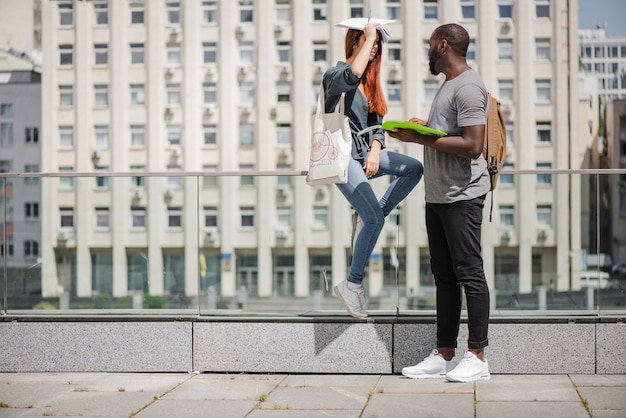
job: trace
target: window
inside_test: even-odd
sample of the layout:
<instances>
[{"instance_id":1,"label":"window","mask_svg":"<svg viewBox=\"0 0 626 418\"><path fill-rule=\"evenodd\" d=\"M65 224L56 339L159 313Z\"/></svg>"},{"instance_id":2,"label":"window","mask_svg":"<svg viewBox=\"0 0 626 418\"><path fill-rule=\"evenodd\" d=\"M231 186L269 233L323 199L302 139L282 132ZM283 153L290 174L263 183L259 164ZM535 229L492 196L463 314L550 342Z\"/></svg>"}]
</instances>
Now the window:
<instances>
[{"instance_id":1,"label":"window","mask_svg":"<svg viewBox=\"0 0 626 418\"><path fill-rule=\"evenodd\" d=\"M328 228L328 206L314 206L313 211L313 229L324 229Z\"/></svg>"},{"instance_id":2,"label":"window","mask_svg":"<svg viewBox=\"0 0 626 418\"><path fill-rule=\"evenodd\" d=\"M73 219L74 212L72 207L61 207L60 210L60 228L65 229L70 229L74 227L74 217Z\"/></svg>"},{"instance_id":3,"label":"window","mask_svg":"<svg viewBox=\"0 0 626 418\"><path fill-rule=\"evenodd\" d=\"M130 86L131 102L132 105L142 105L145 103L144 86L143 84L131 84Z\"/></svg>"},{"instance_id":4,"label":"window","mask_svg":"<svg viewBox=\"0 0 626 418\"><path fill-rule=\"evenodd\" d=\"M547 103L551 102L551 80L536 80L536 98L537 102L543 103Z\"/></svg>"},{"instance_id":5,"label":"window","mask_svg":"<svg viewBox=\"0 0 626 418\"><path fill-rule=\"evenodd\" d=\"M239 65L243 67L248 67L254 65L254 46L253 42L244 41L239 43Z\"/></svg>"},{"instance_id":6,"label":"window","mask_svg":"<svg viewBox=\"0 0 626 418\"><path fill-rule=\"evenodd\" d=\"M327 7L326 0L313 0L313 20L316 21L324 21L326 20L327 12Z\"/></svg>"},{"instance_id":7,"label":"window","mask_svg":"<svg viewBox=\"0 0 626 418\"><path fill-rule=\"evenodd\" d=\"M25 143L28 144L38 144L39 140L38 127L26 127L25 130Z\"/></svg>"},{"instance_id":8,"label":"window","mask_svg":"<svg viewBox=\"0 0 626 418\"><path fill-rule=\"evenodd\" d=\"M109 224L109 208L103 207L96 207L95 210L95 228L99 230L108 230L110 225Z\"/></svg>"},{"instance_id":9,"label":"window","mask_svg":"<svg viewBox=\"0 0 626 418\"><path fill-rule=\"evenodd\" d=\"M98 176L94 178L95 180L95 188L98 189L108 189L109 187L109 177L102 176ZM99 172L108 171L108 167L96 167L96 171L101 171Z\"/></svg>"},{"instance_id":10,"label":"window","mask_svg":"<svg viewBox=\"0 0 626 418\"><path fill-rule=\"evenodd\" d=\"M4 147L13 145L13 123L7 122L4 123L0 123L0 145Z\"/></svg>"},{"instance_id":11,"label":"window","mask_svg":"<svg viewBox=\"0 0 626 418\"><path fill-rule=\"evenodd\" d=\"M203 42L203 64L211 64L215 65L217 62L217 42Z\"/></svg>"},{"instance_id":12,"label":"window","mask_svg":"<svg viewBox=\"0 0 626 418\"><path fill-rule=\"evenodd\" d=\"M168 190L175 190L182 189L183 185L183 176L167 176L167 186ZM167 169L171 172L181 172L181 166L176 164L168 165Z\"/></svg>"},{"instance_id":13,"label":"window","mask_svg":"<svg viewBox=\"0 0 626 418\"><path fill-rule=\"evenodd\" d=\"M24 243L24 257L38 257L39 255L39 242L34 240L25 240Z\"/></svg>"},{"instance_id":14,"label":"window","mask_svg":"<svg viewBox=\"0 0 626 418\"><path fill-rule=\"evenodd\" d=\"M512 103L514 98L513 97L513 80L499 80L498 85L499 91L498 96L502 104L503 103Z\"/></svg>"},{"instance_id":15,"label":"window","mask_svg":"<svg viewBox=\"0 0 626 418\"><path fill-rule=\"evenodd\" d=\"M350 17L353 18L357 18L364 17L365 13L364 12L364 0L350 0Z\"/></svg>"},{"instance_id":16,"label":"window","mask_svg":"<svg viewBox=\"0 0 626 418\"><path fill-rule=\"evenodd\" d=\"M397 62L397 63L401 62L401 52L402 50L400 41L396 40L391 40L387 43L388 59L391 62Z\"/></svg>"},{"instance_id":17,"label":"window","mask_svg":"<svg viewBox=\"0 0 626 418\"><path fill-rule=\"evenodd\" d=\"M108 63L108 44L94 44L94 66L106 66Z\"/></svg>"},{"instance_id":18,"label":"window","mask_svg":"<svg viewBox=\"0 0 626 418\"><path fill-rule=\"evenodd\" d=\"M254 145L254 128L252 124L246 122L242 122L239 126L239 142L240 146L245 147L250 147Z\"/></svg>"},{"instance_id":19,"label":"window","mask_svg":"<svg viewBox=\"0 0 626 418\"><path fill-rule=\"evenodd\" d=\"M513 0L497 0L498 8L498 15L500 19L512 19L513 5L512 6Z\"/></svg>"},{"instance_id":20,"label":"window","mask_svg":"<svg viewBox=\"0 0 626 418\"><path fill-rule=\"evenodd\" d=\"M514 227L514 205L500 205L499 209L500 217L500 225L504 227Z\"/></svg>"},{"instance_id":21,"label":"window","mask_svg":"<svg viewBox=\"0 0 626 418\"><path fill-rule=\"evenodd\" d=\"M131 179L131 186L134 188L141 188L145 186L145 177L141 176L132 176ZM145 171L145 166L139 165L133 165L131 166L130 167L130 171L142 172Z\"/></svg>"},{"instance_id":22,"label":"window","mask_svg":"<svg viewBox=\"0 0 626 418\"><path fill-rule=\"evenodd\" d=\"M134 2L130 4L131 18L131 24L144 24L144 6L143 2Z\"/></svg>"},{"instance_id":23,"label":"window","mask_svg":"<svg viewBox=\"0 0 626 418\"><path fill-rule=\"evenodd\" d=\"M461 0L461 13L462 19L467 20L474 20L475 18L475 13L476 1L474 0Z\"/></svg>"},{"instance_id":24,"label":"window","mask_svg":"<svg viewBox=\"0 0 626 418\"><path fill-rule=\"evenodd\" d=\"M513 169L514 165L511 163L503 163L503 171L500 176L498 182L498 184L502 185L506 184L507 185L514 185L514 176L513 174L505 173L504 171L509 169Z\"/></svg>"},{"instance_id":25,"label":"window","mask_svg":"<svg viewBox=\"0 0 626 418\"><path fill-rule=\"evenodd\" d=\"M240 178L240 185L243 186L253 186L254 184L254 176L250 175L244 175L242 174ZM251 164L240 164L240 171L252 171L255 167Z\"/></svg>"},{"instance_id":26,"label":"window","mask_svg":"<svg viewBox=\"0 0 626 418\"><path fill-rule=\"evenodd\" d=\"M431 103L434 98L437 92L439 83L438 80L434 79L436 80L425 80L424 83L424 98L426 102Z\"/></svg>"},{"instance_id":27,"label":"window","mask_svg":"<svg viewBox=\"0 0 626 418\"><path fill-rule=\"evenodd\" d=\"M70 107L74 106L74 87L70 85L60 85L59 88L59 107Z\"/></svg>"},{"instance_id":28,"label":"window","mask_svg":"<svg viewBox=\"0 0 626 418\"><path fill-rule=\"evenodd\" d=\"M74 178L72 177L59 177L59 189L64 190L69 190L73 189L74 182ZM69 166L60 166L58 171L62 173L66 173L71 172L73 171L73 167Z\"/></svg>"},{"instance_id":29,"label":"window","mask_svg":"<svg viewBox=\"0 0 626 418\"><path fill-rule=\"evenodd\" d=\"M312 86L312 91L311 89L312 95L312 103L313 105L317 105L319 98L320 89L319 82L313 81Z\"/></svg>"},{"instance_id":30,"label":"window","mask_svg":"<svg viewBox=\"0 0 626 418\"><path fill-rule=\"evenodd\" d=\"M402 226L402 208L399 206L397 206L392 210L387 218L387 225L393 230L395 230L397 226Z\"/></svg>"},{"instance_id":31,"label":"window","mask_svg":"<svg viewBox=\"0 0 626 418\"><path fill-rule=\"evenodd\" d=\"M292 222L292 212L291 207L285 206L278 206L277 209L277 226L284 228L291 228Z\"/></svg>"},{"instance_id":32,"label":"window","mask_svg":"<svg viewBox=\"0 0 626 418\"><path fill-rule=\"evenodd\" d=\"M475 39L470 39L470 40L467 53L466 58L468 61L476 61L476 44Z\"/></svg>"},{"instance_id":33,"label":"window","mask_svg":"<svg viewBox=\"0 0 626 418\"><path fill-rule=\"evenodd\" d=\"M284 64L288 63L287 64L291 62L291 46L290 42L278 42L277 45L277 56L278 62Z\"/></svg>"},{"instance_id":34,"label":"window","mask_svg":"<svg viewBox=\"0 0 626 418\"><path fill-rule=\"evenodd\" d=\"M276 21L280 24L286 24L291 23L291 7L290 0L276 0Z\"/></svg>"},{"instance_id":35,"label":"window","mask_svg":"<svg viewBox=\"0 0 626 418\"><path fill-rule=\"evenodd\" d=\"M314 62L321 62L325 63L327 60L327 43L324 41L314 41L313 44L313 58Z\"/></svg>"},{"instance_id":36,"label":"window","mask_svg":"<svg viewBox=\"0 0 626 418\"><path fill-rule=\"evenodd\" d=\"M142 43L131 43L130 46L131 61L131 65L140 65L144 64L144 44Z\"/></svg>"},{"instance_id":37,"label":"window","mask_svg":"<svg viewBox=\"0 0 626 418\"><path fill-rule=\"evenodd\" d=\"M277 138L276 136L277 143L278 148L290 148L292 144L292 130L290 124L277 124Z\"/></svg>"},{"instance_id":38,"label":"window","mask_svg":"<svg viewBox=\"0 0 626 418\"><path fill-rule=\"evenodd\" d=\"M94 147L97 149L103 149L109 147L109 129L108 125L95 125L94 130Z\"/></svg>"},{"instance_id":39,"label":"window","mask_svg":"<svg viewBox=\"0 0 626 418\"><path fill-rule=\"evenodd\" d=\"M73 65L73 45L67 44L59 45L59 65L68 67Z\"/></svg>"},{"instance_id":40,"label":"window","mask_svg":"<svg viewBox=\"0 0 626 418\"><path fill-rule=\"evenodd\" d=\"M95 22L95 26L104 26L108 25L108 0L102 1L93 2Z\"/></svg>"},{"instance_id":41,"label":"window","mask_svg":"<svg viewBox=\"0 0 626 418\"><path fill-rule=\"evenodd\" d=\"M35 220L39 219L39 203L35 202L26 202L25 204L25 208L24 212L26 220Z\"/></svg>"},{"instance_id":42,"label":"window","mask_svg":"<svg viewBox=\"0 0 626 418\"><path fill-rule=\"evenodd\" d=\"M437 20L438 18L438 7L437 0L424 0L424 19L427 20Z\"/></svg>"},{"instance_id":43,"label":"window","mask_svg":"<svg viewBox=\"0 0 626 418\"><path fill-rule=\"evenodd\" d=\"M389 103L402 103L402 88L400 80L387 80L387 95Z\"/></svg>"},{"instance_id":44,"label":"window","mask_svg":"<svg viewBox=\"0 0 626 418\"><path fill-rule=\"evenodd\" d=\"M167 145L171 147L179 147L181 144L181 125L177 124L167 124Z\"/></svg>"},{"instance_id":45,"label":"window","mask_svg":"<svg viewBox=\"0 0 626 418\"><path fill-rule=\"evenodd\" d=\"M254 83L250 82L239 82L240 100L240 104L244 106L253 106L255 97L254 92Z\"/></svg>"},{"instance_id":46,"label":"window","mask_svg":"<svg viewBox=\"0 0 626 418\"><path fill-rule=\"evenodd\" d=\"M401 13L401 8L400 4L401 4L400 0L387 0L386 5L387 18L390 19L396 20L400 20L402 18Z\"/></svg>"},{"instance_id":47,"label":"window","mask_svg":"<svg viewBox=\"0 0 626 418\"><path fill-rule=\"evenodd\" d=\"M291 99L291 83L286 81L278 81L276 86L277 92L277 103L290 103Z\"/></svg>"},{"instance_id":48,"label":"window","mask_svg":"<svg viewBox=\"0 0 626 418\"><path fill-rule=\"evenodd\" d=\"M240 18L240 23L254 23L254 15L253 0L239 0Z\"/></svg>"},{"instance_id":49,"label":"window","mask_svg":"<svg viewBox=\"0 0 626 418\"><path fill-rule=\"evenodd\" d=\"M13 236L7 236L6 239L7 244L7 248L6 253L7 257L13 257L14 255L14 240ZM4 256L5 254L4 245L3 241L0 241L0 256Z\"/></svg>"},{"instance_id":50,"label":"window","mask_svg":"<svg viewBox=\"0 0 626 418\"><path fill-rule=\"evenodd\" d=\"M131 147L140 148L145 147L145 125L130 125L131 141Z\"/></svg>"},{"instance_id":51,"label":"window","mask_svg":"<svg viewBox=\"0 0 626 418\"><path fill-rule=\"evenodd\" d=\"M73 126L65 125L59 127L59 148L69 149L73 148Z\"/></svg>"},{"instance_id":52,"label":"window","mask_svg":"<svg viewBox=\"0 0 626 418\"><path fill-rule=\"evenodd\" d=\"M138 249L128 250L127 255L127 266L128 288L129 291L138 290L146 294L150 293L149 292L148 267L147 257L146 256L147 250Z\"/></svg>"},{"instance_id":53,"label":"window","mask_svg":"<svg viewBox=\"0 0 626 418\"><path fill-rule=\"evenodd\" d=\"M509 61L513 60L513 39L498 39L498 56L499 60Z\"/></svg>"},{"instance_id":54,"label":"window","mask_svg":"<svg viewBox=\"0 0 626 418\"><path fill-rule=\"evenodd\" d=\"M167 1L166 4L166 15L167 21L170 26L180 26L181 10L180 2L176 1Z\"/></svg>"},{"instance_id":55,"label":"window","mask_svg":"<svg viewBox=\"0 0 626 418\"><path fill-rule=\"evenodd\" d=\"M13 104L9 103L4 103L0 104L0 117L11 117L14 115L13 108Z\"/></svg>"},{"instance_id":56,"label":"window","mask_svg":"<svg viewBox=\"0 0 626 418\"><path fill-rule=\"evenodd\" d=\"M131 207L131 225L132 229L136 229L145 230L146 226L146 211L145 207Z\"/></svg>"},{"instance_id":57,"label":"window","mask_svg":"<svg viewBox=\"0 0 626 418\"><path fill-rule=\"evenodd\" d=\"M211 206L205 206L203 211L204 221L204 228L217 228L218 224L218 214L217 207Z\"/></svg>"},{"instance_id":58,"label":"window","mask_svg":"<svg viewBox=\"0 0 626 418\"><path fill-rule=\"evenodd\" d=\"M217 83L213 82L203 83L203 101L205 105L214 106L217 104Z\"/></svg>"},{"instance_id":59,"label":"window","mask_svg":"<svg viewBox=\"0 0 626 418\"><path fill-rule=\"evenodd\" d=\"M536 209L537 217L537 227L540 229L551 229L552 225L552 214L551 205L537 205Z\"/></svg>"},{"instance_id":60,"label":"window","mask_svg":"<svg viewBox=\"0 0 626 418\"><path fill-rule=\"evenodd\" d=\"M540 144L544 144L549 145L551 142L551 122L536 122L537 134L537 142Z\"/></svg>"},{"instance_id":61,"label":"window","mask_svg":"<svg viewBox=\"0 0 626 418\"><path fill-rule=\"evenodd\" d=\"M168 106L179 106L181 102L181 88L180 84L176 83L168 83L166 87L167 93L167 102Z\"/></svg>"},{"instance_id":62,"label":"window","mask_svg":"<svg viewBox=\"0 0 626 418\"><path fill-rule=\"evenodd\" d=\"M168 207L168 218L167 216L168 222L168 228L172 228L179 229L182 227L182 211L181 207Z\"/></svg>"},{"instance_id":63,"label":"window","mask_svg":"<svg viewBox=\"0 0 626 418\"><path fill-rule=\"evenodd\" d=\"M426 39L422 41L423 55L424 61L428 62L429 60L429 54L430 44L428 39Z\"/></svg>"},{"instance_id":64,"label":"window","mask_svg":"<svg viewBox=\"0 0 626 418\"><path fill-rule=\"evenodd\" d=\"M514 122L510 121L506 121L506 127L507 143L507 147L513 147L515 142L514 139L515 130L514 127Z\"/></svg>"},{"instance_id":65,"label":"window","mask_svg":"<svg viewBox=\"0 0 626 418\"><path fill-rule=\"evenodd\" d=\"M73 26L73 6L72 2L59 2L58 6L59 16L59 27L69 27Z\"/></svg>"},{"instance_id":66,"label":"window","mask_svg":"<svg viewBox=\"0 0 626 418\"><path fill-rule=\"evenodd\" d=\"M540 173L538 174L537 175L537 184L540 185L551 185L552 181L551 180L551 174L547 173ZM537 170L548 170L552 168L552 164L549 162L545 162L547 163L537 163L536 166Z\"/></svg>"},{"instance_id":67,"label":"window","mask_svg":"<svg viewBox=\"0 0 626 418\"><path fill-rule=\"evenodd\" d=\"M277 177L277 184L279 185L283 185L290 186L291 184L291 176L284 175L280 175L278 176ZM291 170L291 165L289 164L282 163L278 163L276 167L278 171L287 171Z\"/></svg>"},{"instance_id":68,"label":"window","mask_svg":"<svg viewBox=\"0 0 626 418\"><path fill-rule=\"evenodd\" d=\"M241 227L246 228L253 228L254 226L254 207L252 206L242 206L241 208L240 206Z\"/></svg>"},{"instance_id":69,"label":"window","mask_svg":"<svg viewBox=\"0 0 626 418\"><path fill-rule=\"evenodd\" d=\"M536 56L536 60L541 61L551 61L551 44L549 38L536 38L535 41Z\"/></svg>"},{"instance_id":70,"label":"window","mask_svg":"<svg viewBox=\"0 0 626 418\"><path fill-rule=\"evenodd\" d=\"M549 19L550 17L550 0L535 0L535 8L536 18L539 19Z\"/></svg>"},{"instance_id":71,"label":"window","mask_svg":"<svg viewBox=\"0 0 626 418\"><path fill-rule=\"evenodd\" d=\"M96 107L104 107L108 106L108 85L104 84L98 84L94 86L94 102Z\"/></svg>"},{"instance_id":72,"label":"window","mask_svg":"<svg viewBox=\"0 0 626 418\"><path fill-rule=\"evenodd\" d=\"M213 24L217 23L218 16L217 15L217 1L202 1L202 22L205 24Z\"/></svg>"},{"instance_id":73,"label":"window","mask_svg":"<svg viewBox=\"0 0 626 418\"><path fill-rule=\"evenodd\" d=\"M181 49L179 43L167 43L166 49L167 59L167 65L174 67L179 66L181 62Z\"/></svg>"},{"instance_id":74,"label":"window","mask_svg":"<svg viewBox=\"0 0 626 418\"><path fill-rule=\"evenodd\" d=\"M207 124L203 125L203 134L204 142L203 142L205 146L216 146L217 144L217 125L215 124Z\"/></svg>"},{"instance_id":75,"label":"window","mask_svg":"<svg viewBox=\"0 0 626 418\"><path fill-rule=\"evenodd\" d=\"M39 164L25 164L24 168L24 172L27 173L35 173L40 172L40 169ZM25 177L24 180L24 184L29 184L33 185L35 184L39 184L39 178L35 177Z\"/></svg>"}]
</instances>

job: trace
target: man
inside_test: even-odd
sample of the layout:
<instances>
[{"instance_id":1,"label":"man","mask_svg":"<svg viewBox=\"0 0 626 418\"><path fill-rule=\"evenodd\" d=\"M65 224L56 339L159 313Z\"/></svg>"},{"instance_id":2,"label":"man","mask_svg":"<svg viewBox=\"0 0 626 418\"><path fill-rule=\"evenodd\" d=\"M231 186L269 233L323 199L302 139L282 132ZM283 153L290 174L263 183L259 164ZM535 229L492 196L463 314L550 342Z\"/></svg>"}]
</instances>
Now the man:
<instances>
[{"instance_id":1,"label":"man","mask_svg":"<svg viewBox=\"0 0 626 418\"><path fill-rule=\"evenodd\" d=\"M465 61L470 36L462 26L455 24L445 24L435 29L430 37L429 65L432 75L445 74L445 80L434 98L427 125L448 134L443 137L422 135L411 129L398 129L388 134L400 140L424 145L424 171L426 210L426 223L429 240L431 263L437 291L437 348L418 365L402 369L403 375L413 378L431 378L444 377L449 381L471 382L490 378L488 364L484 356L484 349L488 344L489 292L484 273L480 242L484 200L491 186L486 163L482 155L488 97L486 88L479 76ZM461 285L466 297L469 330L468 349L460 363L454 358L459 329L462 304ZM411 119L416 123L423 123L417 119Z\"/></svg>"}]
</instances>

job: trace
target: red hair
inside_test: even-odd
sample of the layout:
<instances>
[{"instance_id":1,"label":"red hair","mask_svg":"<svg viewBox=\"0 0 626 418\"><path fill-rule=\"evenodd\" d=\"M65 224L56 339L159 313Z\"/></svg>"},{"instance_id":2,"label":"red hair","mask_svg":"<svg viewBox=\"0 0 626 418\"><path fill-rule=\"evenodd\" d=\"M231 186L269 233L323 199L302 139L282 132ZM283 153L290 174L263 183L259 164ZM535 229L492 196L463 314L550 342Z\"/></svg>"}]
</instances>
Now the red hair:
<instances>
[{"instance_id":1,"label":"red hair","mask_svg":"<svg viewBox=\"0 0 626 418\"><path fill-rule=\"evenodd\" d=\"M369 61L361 78L361 83L369 105L369 111L374 112L381 116L385 115L387 111L387 104L380 83L380 72L382 57L382 40L377 36L378 49L375 57ZM361 30L349 29L346 35L345 42L345 48L346 58L350 58L355 51L355 47L364 33Z\"/></svg>"}]
</instances>

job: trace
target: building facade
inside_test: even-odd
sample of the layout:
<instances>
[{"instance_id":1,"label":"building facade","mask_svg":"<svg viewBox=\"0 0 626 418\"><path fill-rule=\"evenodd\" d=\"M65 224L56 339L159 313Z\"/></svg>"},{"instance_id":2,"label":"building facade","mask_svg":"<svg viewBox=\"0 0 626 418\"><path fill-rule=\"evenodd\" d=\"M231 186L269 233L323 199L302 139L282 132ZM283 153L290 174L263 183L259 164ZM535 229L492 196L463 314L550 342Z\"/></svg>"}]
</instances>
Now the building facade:
<instances>
[{"instance_id":1,"label":"building facade","mask_svg":"<svg viewBox=\"0 0 626 418\"><path fill-rule=\"evenodd\" d=\"M428 73L428 40L433 29L446 22L459 22L472 36L468 59L503 105L508 125L507 170L578 169L589 138L570 122L589 118L586 102L582 106L578 92L577 3L564 0L445 0L431 1L229 0L139 1L119 0L57 1L42 3L44 78L42 94L44 141L42 170L51 173L80 173L79 177L44 178L42 294L48 298L64 293L86 298L102 292L121 297L137 292L157 296L215 295L235 299L242 289L251 297L330 295L325 284L345 278L350 258L351 209L334 186L307 187L302 177L292 175L307 168L311 122L323 71L343 57L344 30L334 25L347 17L372 16L397 20L387 26L392 38L384 47L382 76L391 120L428 116L431 101L442 79ZM581 247L581 180L565 175L504 174L494 195L487 196L483 240L486 273L494 292L531 293L539 285L558 290L577 289ZM415 296L432 286L424 214L424 196L422 183L389 218L370 261L366 285L371 298L391 294L398 280L402 297ZM389 139L389 148L422 159L422 149ZM374 180L375 190L384 190L384 179ZM493 202L493 222L487 219ZM257 175L284 171L285 175Z\"/></svg>"}]
</instances>

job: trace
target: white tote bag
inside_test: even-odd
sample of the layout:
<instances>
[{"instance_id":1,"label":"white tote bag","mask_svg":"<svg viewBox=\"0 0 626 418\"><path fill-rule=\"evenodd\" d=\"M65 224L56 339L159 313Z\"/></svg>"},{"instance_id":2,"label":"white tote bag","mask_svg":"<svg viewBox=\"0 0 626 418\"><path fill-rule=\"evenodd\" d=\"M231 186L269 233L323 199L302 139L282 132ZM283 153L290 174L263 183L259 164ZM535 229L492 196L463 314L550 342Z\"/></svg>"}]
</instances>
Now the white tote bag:
<instances>
[{"instance_id":1,"label":"white tote bag","mask_svg":"<svg viewBox=\"0 0 626 418\"><path fill-rule=\"evenodd\" d=\"M325 113L324 90L321 85L316 113L313 118L309 167L306 183L312 186L337 183L342 184L347 182L348 166L351 158L352 140L348 117L344 115L345 99L345 94L342 95L333 113Z\"/></svg>"}]
</instances>

